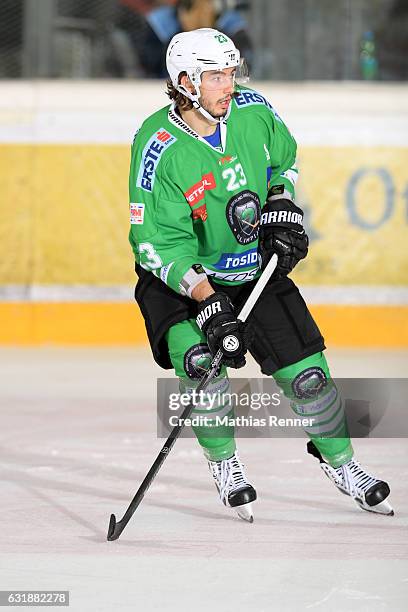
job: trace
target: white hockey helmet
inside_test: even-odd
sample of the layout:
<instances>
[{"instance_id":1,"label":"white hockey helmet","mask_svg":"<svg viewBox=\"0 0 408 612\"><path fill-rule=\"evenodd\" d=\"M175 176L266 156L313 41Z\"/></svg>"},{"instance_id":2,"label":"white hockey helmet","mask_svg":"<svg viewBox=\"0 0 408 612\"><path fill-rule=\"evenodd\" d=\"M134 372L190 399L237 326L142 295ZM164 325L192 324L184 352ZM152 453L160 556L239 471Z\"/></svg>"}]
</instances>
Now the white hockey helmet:
<instances>
[{"instance_id":1,"label":"white hockey helmet","mask_svg":"<svg viewBox=\"0 0 408 612\"><path fill-rule=\"evenodd\" d=\"M209 28L203 28L181 33L174 36L170 42L167 50L166 61L167 69L173 86L191 100L195 108L208 118L214 121L219 121L209 115L199 104L201 77L203 72L211 70L223 70L236 67L236 80L242 82L248 80L248 71L245 61L241 59L240 52L230 38L217 30ZM196 95L192 93L179 83L179 76L181 72L186 72L196 91Z\"/></svg>"}]
</instances>

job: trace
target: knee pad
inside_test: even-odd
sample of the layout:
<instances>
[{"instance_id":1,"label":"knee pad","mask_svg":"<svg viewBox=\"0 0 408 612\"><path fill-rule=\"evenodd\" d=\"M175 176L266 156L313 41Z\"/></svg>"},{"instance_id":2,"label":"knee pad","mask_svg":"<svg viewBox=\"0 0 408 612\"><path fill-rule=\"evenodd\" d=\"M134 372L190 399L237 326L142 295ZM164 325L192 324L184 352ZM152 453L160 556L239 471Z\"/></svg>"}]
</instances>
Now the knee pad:
<instances>
[{"instance_id":1,"label":"knee pad","mask_svg":"<svg viewBox=\"0 0 408 612\"><path fill-rule=\"evenodd\" d=\"M345 427L345 418L341 400L334 382L331 378L325 357L322 353L318 353L280 370L274 376L276 381L284 392L285 396L291 400L291 407L298 416L313 418L313 424L309 427L304 427L305 431L311 435L329 436Z\"/></svg>"},{"instance_id":2,"label":"knee pad","mask_svg":"<svg viewBox=\"0 0 408 612\"><path fill-rule=\"evenodd\" d=\"M205 343L199 343L192 346L185 352L183 360L183 368L188 378L194 380L200 380L207 370L210 365L212 358L208 345ZM221 366L217 371L215 377L219 377L221 370Z\"/></svg>"},{"instance_id":3,"label":"knee pad","mask_svg":"<svg viewBox=\"0 0 408 612\"><path fill-rule=\"evenodd\" d=\"M204 414L210 418L217 416L221 418L230 412L232 408L231 403L224 400L224 394L230 393L230 385L225 366L221 366L217 371L216 374L201 396L203 399L196 406L193 412L196 414ZM179 376L180 386L180 391L184 393L191 393L197 386L211 363L212 357L207 344L203 343L193 345L184 353L183 366L186 376Z\"/></svg>"},{"instance_id":4,"label":"knee pad","mask_svg":"<svg viewBox=\"0 0 408 612\"><path fill-rule=\"evenodd\" d=\"M293 380L291 384L293 394L291 404L293 410L298 416L311 418L311 425L304 428L307 433L322 436L332 435L339 427L342 428L344 423L344 414L341 399L333 380L328 378L322 368L318 367L309 367L298 374Z\"/></svg>"},{"instance_id":5,"label":"knee pad","mask_svg":"<svg viewBox=\"0 0 408 612\"><path fill-rule=\"evenodd\" d=\"M303 370L292 380L291 384L293 395L296 398L302 400L309 400L318 397L322 392L328 383L328 379L323 369L318 366L311 366Z\"/></svg>"},{"instance_id":6,"label":"knee pad","mask_svg":"<svg viewBox=\"0 0 408 612\"><path fill-rule=\"evenodd\" d=\"M279 385L283 389L285 396L292 399L307 400L315 397L324 390L330 379L330 374L326 360L322 352L319 352L297 362L283 368L274 373L274 378Z\"/></svg>"}]
</instances>

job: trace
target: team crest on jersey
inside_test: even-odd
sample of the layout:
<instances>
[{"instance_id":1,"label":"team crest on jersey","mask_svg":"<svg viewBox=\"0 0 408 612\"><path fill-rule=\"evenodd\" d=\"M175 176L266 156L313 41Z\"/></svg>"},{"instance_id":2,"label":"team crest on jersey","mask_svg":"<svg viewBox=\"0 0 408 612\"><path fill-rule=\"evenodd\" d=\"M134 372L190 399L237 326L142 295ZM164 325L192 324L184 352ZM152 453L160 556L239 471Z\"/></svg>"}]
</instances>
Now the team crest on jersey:
<instances>
[{"instance_id":1,"label":"team crest on jersey","mask_svg":"<svg viewBox=\"0 0 408 612\"><path fill-rule=\"evenodd\" d=\"M247 244L256 240L259 234L259 227L261 210L259 198L257 194L249 190L245 190L232 197L228 203L226 209L226 215L228 223L236 239L239 244Z\"/></svg>"},{"instance_id":2,"label":"team crest on jersey","mask_svg":"<svg viewBox=\"0 0 408 612\"><path fill-rule=\"evenodd\" d=\"M196 380L201 378L206 372L211 363L212 357L207 344L201 343L193 346L184 354L184 369L189 378ZM220 372L220 367L214 375L218 376Z\"/></svg>"},{"instance_id":3,"label":"team crest on jersey","mask_svg":"<svg viewBox=\"0 0 408 612\"><path fill-rule=\"evenodd\" d=\"M168 148L177 141L177 138L172 135L166 130L164 128L160 128L150 139L147 143L142 154L142 158L137 179L136 185L145 191L152 192L154 185L156 172L160 159L164 152Z\"/></svg>"}]
</instances>

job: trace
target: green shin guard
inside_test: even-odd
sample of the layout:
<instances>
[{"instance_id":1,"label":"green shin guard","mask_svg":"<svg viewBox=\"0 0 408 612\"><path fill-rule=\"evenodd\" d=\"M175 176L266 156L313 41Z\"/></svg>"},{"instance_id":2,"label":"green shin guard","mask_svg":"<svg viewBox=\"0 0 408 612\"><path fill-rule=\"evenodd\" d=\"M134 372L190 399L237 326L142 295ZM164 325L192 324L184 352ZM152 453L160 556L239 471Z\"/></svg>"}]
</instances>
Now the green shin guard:
<instances>
[{"instance_id":1,"label":"green shin guard","mask_svg":"<svg viewBox=\"0 0 408 612\"><path fill-rule=\"evenodd\" d=\"M234 436L234 432L230 433L228 432L217 432L214 438L208 437L208 431L203 431L199 428L193 428L198 441L202 448L206 458L211 461L219 461L230 458L235 453L236 447ZM223 433L224 433L224 437L220 437Z\"/></svg>"},{"instance_id":2,"label":"green shin guard","mask_svg":"<svg viewBox=\"0 0 408 612\"><path fill-rule=\"evenodd\" d=\"M324 353L317 353L292 365L282 368L274 373L274 379L281 388L287 398L291 400L291 406L294 412L300 417L313 419L312 424L304 429L323 457L332 467L338 467L351 459L353 455L353 450L350 440L341 398L331 377Z\"/></svg>"},{"instance_id":3,"label":"green shin guard","mask_svg":"<svg viewBox=\"0 0 408 612\"><path fill-rule=\"evenodd\" d=\"M210 401L198 403L190 418L201 417L205 424L192 427L207 460L218 461L231 457L236 449L234 434L234 427L217 423L217 419L230 418L234 417L233 406L229 403L225 405L216 401L217 395L229 392L229 383L226 369L223 365L218 376L210 384L205 393L209 393ZM180 392L184 393L197 387L200 379L210 364L211 357L204 335L193 320L187 320L173 326L166 334L166 338L172 363L180 382Z\"/></svg>"},{"instance_id":4,"label":"green shin guard","mask_svg":"<svg viewBox=\"0 0 408 612\"><path fill-rule=\"evenodd\" d=\"M192 418L199 417L203 423L202 425L193 425L192 428L203 451L206 458L212 461L218 461L229 458L233 455L236 449L233 426L228 425L228 419L233 418L234 414L233 406L228 402L224 404L217 399L230 392L230 385L227 376L220 376L212 381L207 388L205 395L208 399L198 403L192 413ZM199 383L185 378L180 378L180 390L184 393L190 393Z\"/></svg>"}]
</instances>

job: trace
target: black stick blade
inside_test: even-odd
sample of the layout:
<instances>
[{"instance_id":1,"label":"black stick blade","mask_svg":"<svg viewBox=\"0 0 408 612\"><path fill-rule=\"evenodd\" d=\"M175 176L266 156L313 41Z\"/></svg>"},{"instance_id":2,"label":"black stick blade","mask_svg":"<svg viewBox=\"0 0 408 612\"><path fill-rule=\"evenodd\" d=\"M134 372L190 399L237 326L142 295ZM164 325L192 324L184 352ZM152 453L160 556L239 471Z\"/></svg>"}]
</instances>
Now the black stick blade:
<instances>
[{"instance_id":1,"label":"black stick blade","mask_svg":"<svg viewBox=\"0 0 408 612\"><path fill-rule=\"evenodd\" d=\"M108 531L107 539L108 541L112 541L118 539L120 535L122 530L120 529L116 529L116 524L117 526L115 515L111 514Z\"/></svg>"}]
</instances>

